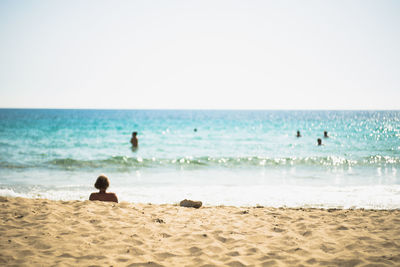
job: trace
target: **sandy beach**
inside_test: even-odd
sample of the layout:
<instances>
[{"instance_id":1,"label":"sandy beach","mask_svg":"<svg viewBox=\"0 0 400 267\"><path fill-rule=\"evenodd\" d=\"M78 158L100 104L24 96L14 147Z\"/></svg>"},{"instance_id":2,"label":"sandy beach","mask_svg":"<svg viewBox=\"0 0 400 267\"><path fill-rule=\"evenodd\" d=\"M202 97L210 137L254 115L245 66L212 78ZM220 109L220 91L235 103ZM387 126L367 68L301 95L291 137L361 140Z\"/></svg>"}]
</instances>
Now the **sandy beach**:
<instances>
[{"instance_id":1,"label":"sandy beach","mask_svg":"<svg viewBox=\"0 0 400 267\"><path fill-rule=\"evenodd\" d=\"M185 208L170 204L161 205L128 203L114 203L82 201L54 201L43 199L33 199L0 197L1 210L0 245L0 266L7 266L322 266L371 266L400 265L400 210L334 210L250 207L206 206L199 209Z\"/></svg>"}]
</instances>

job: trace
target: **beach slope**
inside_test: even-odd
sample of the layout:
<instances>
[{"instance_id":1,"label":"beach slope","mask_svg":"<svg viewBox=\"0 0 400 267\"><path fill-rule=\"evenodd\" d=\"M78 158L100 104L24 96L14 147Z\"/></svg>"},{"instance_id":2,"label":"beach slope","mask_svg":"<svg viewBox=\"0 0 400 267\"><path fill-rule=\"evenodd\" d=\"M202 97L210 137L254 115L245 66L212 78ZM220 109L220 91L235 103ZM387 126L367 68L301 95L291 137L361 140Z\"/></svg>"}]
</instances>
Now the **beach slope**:
<instances>
[{"instance_id":1,"label":"beach slope","mask_svg":"<svg viewBox=\"0 0 400 267\"><path fill-rule=\"evenodd\" d=\"M70 201L54 201L43 199L33 199L0 197L1 212L0 239L0 266L7 266L259 266L369 266L400 265L400 210L330 210L257 207L204 207L197 209L180 207L176 205L164 205Z\"/></svg>"}]
</instances>

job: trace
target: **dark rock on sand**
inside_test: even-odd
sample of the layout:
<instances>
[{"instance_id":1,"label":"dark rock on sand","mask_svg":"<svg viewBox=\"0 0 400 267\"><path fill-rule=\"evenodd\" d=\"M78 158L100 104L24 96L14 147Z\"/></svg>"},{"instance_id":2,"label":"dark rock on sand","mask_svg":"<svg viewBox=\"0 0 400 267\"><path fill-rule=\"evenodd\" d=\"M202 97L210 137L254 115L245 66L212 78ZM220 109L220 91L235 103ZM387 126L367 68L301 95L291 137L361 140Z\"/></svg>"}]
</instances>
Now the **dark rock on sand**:
<instances>
[{"instance_id":1,"label":"dark rock on sand","mask_svg":"<svg viewBox=\"0 0 400 267\"><path fill-rule=\"evenodd\" d=\"M181 207L187 207L200 208L202 206L202 202L200 201L196 201L184 199L184 200L181 201L180 204Z\"/></svg>"}]
</instances>

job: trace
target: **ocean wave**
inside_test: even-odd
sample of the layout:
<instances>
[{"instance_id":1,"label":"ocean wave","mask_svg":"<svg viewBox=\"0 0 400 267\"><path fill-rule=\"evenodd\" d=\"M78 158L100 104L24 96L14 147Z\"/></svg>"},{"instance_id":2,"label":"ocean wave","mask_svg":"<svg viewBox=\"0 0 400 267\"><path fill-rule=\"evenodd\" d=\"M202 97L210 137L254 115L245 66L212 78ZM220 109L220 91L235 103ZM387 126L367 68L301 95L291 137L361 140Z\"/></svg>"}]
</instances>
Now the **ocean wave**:
<instances>
[{"instance_id":1,"label":"ocean wave","mask_svg":"<svg viewBox=\"0 0 400 267\"><path fill-rule=\"evenodd\" d=\"M347 159L343 157L332 156L322 157L279 157L275 158L261 157L187 157L168 159L147 158L135 157L115 156L102 160L90 160L86 161L70 159L58 159L48 162L52 165L63 167L74 167L78 168L83 167L103 167L107 166L126 167L146 167L151 168L159 166L162 167L177 167L189 166L201 168L204 167L240 167L263 166L315 166L342 167L365 166L381 167L388 166L400 165L400 157L393 157L376 155L374 156L366 157L359 159Z\"/></svg>"},{"instance_id":2,"label":"ocean wave","mask_svg":"<svg viewBox=\"0 0 400 267\"><path fill-rule=\"evenodd\" d=\"M243 168L247 168L262 167L266 168L271 167L309 166L332 167L338 167L345 168L361 166L380 167L400 167L400 157L392 156L387 156L376 155L357 159L334 156L328 156L320 157L316 156L308 157L278 157L274 158L254 156L242 157L192 157L172 158L168 159L164 158L147 158L119 156L113 156L105 159L89 160L83 160L68 158L63 158L55 159L37 164L28 164L0 162L0 168L11 169L36 168L36 167L49 168L57 168L69 170L104 168L108 168L122 170L129 170L142 168L173 167L192 169L214 167Z\"/></svg>"}]
</instances>

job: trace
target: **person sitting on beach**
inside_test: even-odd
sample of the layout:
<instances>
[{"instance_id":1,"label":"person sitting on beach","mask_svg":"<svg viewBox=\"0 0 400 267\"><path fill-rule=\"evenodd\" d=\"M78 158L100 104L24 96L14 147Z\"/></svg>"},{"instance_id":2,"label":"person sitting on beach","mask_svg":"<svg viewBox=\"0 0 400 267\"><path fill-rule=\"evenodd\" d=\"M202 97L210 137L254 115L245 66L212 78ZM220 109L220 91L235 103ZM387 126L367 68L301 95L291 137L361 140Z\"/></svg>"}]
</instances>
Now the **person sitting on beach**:
<instances>
[{"instance_id":1,"label":"person sitting on beach","mask_svg":"<svg viewBox=\"0 0 400 267\"><path fill-rule=\"evenodd\" d=\"M137 148L138 147L138 143L137 132L133 132L132 135L132 137L130 141L132 145L133 148Z\"/></svg>"},{"instance_id":2,"label":"person sitting on beach","mask_svg":"<svg viewBox=\"0 0 400 267\"><path fill-rule=\"evenodd\" d=\"M301 137L300 131L297 131L297 133L296 137Z\"/></svg>"},{"instance_id":3,"label":"person sitting on beach","mask_svg":"<svg viewBox=\"0 0 400 267\"><path fill-rule=\"evenodd\" d=\"M108 177L102 174L98 177L94 186L95 186L95 188L99 189L99 192L97 193L92 193L89 198L89 200L93 201L96 200L103 201L114 202L118 203L118 199L115 193L106 193L106 190L109 186L109 182Z\"/></svg>"},{"instance_id":4,"label":"person sitting on beach","mask_svg":"<svg viewBox=\"0 0 400 267\"><path fill-rule=\"evenodd\" d=\"M324 138L329 138L327 131L324 131Z\"/></svg>"}]
</instances>

